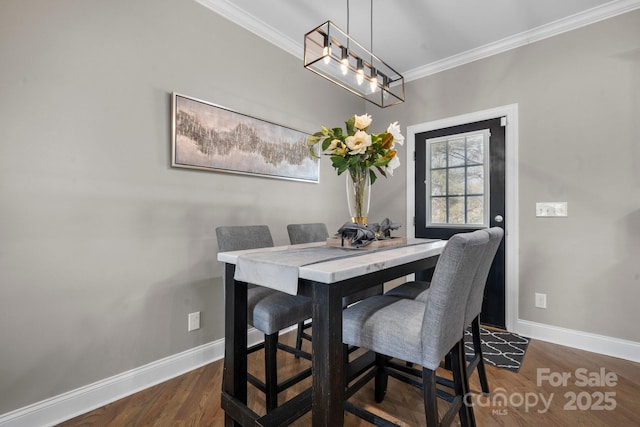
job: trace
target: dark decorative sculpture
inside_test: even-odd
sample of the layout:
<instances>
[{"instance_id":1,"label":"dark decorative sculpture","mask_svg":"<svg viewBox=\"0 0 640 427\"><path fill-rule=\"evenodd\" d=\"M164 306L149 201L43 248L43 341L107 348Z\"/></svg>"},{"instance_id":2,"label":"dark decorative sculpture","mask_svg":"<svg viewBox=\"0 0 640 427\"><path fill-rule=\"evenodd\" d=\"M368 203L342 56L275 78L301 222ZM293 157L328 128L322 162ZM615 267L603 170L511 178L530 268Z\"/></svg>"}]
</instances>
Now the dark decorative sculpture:
<instances>
[{"instance_id":1,"label":"dark decorative sculpture","mask_svg":"<svg viewBox=\"0 0 640 427\"><path fill-rule=\"evenodd\" d=\"M380 223L372 223L365 225L349 222L346 223L338 230L337 235L342 238L342 246L345 246L345 239L349 241L351 246L359 248L366 246L375 241L380 240L387 240L391 238L390 234L391 230L399 229L402 225L393 223L387 217Z\"/></svg>"}]
</instances>

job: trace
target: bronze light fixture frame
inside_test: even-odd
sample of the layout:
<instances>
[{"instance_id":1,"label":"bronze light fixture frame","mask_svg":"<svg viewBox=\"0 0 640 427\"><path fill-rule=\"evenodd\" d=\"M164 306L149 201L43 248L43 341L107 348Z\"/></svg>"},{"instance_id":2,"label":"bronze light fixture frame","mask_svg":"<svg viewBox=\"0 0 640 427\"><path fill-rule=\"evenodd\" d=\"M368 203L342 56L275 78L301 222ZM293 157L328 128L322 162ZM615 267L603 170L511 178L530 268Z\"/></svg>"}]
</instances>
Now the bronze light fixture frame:
<instances>
[{"instance_id":1,"label":"bronze light fixture frame","mask_svg":"<svg viewBox=\"0 0 640 427\"><path fill-rule=\"evenodd\" d=\"M356 41L330 21L328 21L305 34L304 45L304 67L374 104L383 108L401 103L405 101L404 80L403 76Z\"/></svg>"}]
</instances>

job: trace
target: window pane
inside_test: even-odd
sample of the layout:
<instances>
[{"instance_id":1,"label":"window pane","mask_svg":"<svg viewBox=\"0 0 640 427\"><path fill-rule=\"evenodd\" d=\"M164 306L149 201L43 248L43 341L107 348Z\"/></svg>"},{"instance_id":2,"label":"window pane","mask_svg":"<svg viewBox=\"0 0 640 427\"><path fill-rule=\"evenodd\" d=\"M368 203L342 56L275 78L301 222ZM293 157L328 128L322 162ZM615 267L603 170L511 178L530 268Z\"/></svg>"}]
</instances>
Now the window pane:
<instances>
[{"instance_id":1,"label":"window pane","mask_svg":"<svg viewBox=\"0 0 640 427\"><path fill-rule=\"evenodd\" d=\"M464 138L449 140L448 167L457 166L461 166L465 164L465 157L466 159L465 150L465 139Z\"/></svg>"},{"instance_id":2,"label":"window pane","mask_svg":"<svg viewBox=\"0 0 640 427\"><path fill-rule=\"evenodd\" d=\"M484 193L484 170L483 166L473 166L467 168L467 194L473 194L480 195Z\"/></svg>"},{"instance_id":3,"label":"window pane","mask_svg":"<svg viewBox=\"0 0 640 427\"><path fill-rule=\"evenodd\" d=\"M436 198L431 198L431 223L437 223L442 224L446 223L446 198L440 197Z\"/></svg>"},{"instance_id":4,"label":"window pane","mask_svg":"<svg viewBox=\"0 0 640 427\"><path fill-rule=\"evenodd\" d=\"M481 196L471 196L467 198L467 223L472 224L484 224L484 198Z\"/></svg>"},{"instance_id":5,"label":"window pane","mask_svg":"<svg viewBox=\"0 0 640 427\"><path fill-rule=\"evenodd\" d=\"M484 153L483 149L484 145L484 139L483 134L477 134L479 135L474 135L467 138L467 164L480 164L484 163Z\"/></svg>"},{"instance_id":6,"label":"window pane","mask_svg":"<svg viewBox=\"0 0 640 427\"><path fill-rule=\"evenodd\" d=\"M487 129L478 131L427 140L430 171L427 175L430 187L427 191L429 211L427 223L440 225L449 224L453 226L462 225L480 225L487 224L486 211L488 204L486 190L488 167L485 156L488 152L489 133Z\"/></svg>"},{"instance_id":7,"label":"window pane","mask_svg":"<svg viewBox=\"0 0 640 427\"><path fill-rule=\"evenodd\" d=\"M448 199L448 205L449 217L448 224L465 224L465 210L464 197L452 197Z\"/></svg>"},{"instance_id":8,"label":"window pane","mask_svg":"<svg viewBox=\"0 0 640 427\"><path fill-rule=\"evenodd\" d=\"M442 168L446 168L446 141L441 142L433 143L431 145L431 169Z\"/></svg>"},{"instance_id":9,"label":"window pane","mask_svg":"<svg viewBox=\"0 0 640 427\"><path fill-rule=\"evenodd\" d=\"M442 169L438 170L431 170L431 195L434 196L442 195L446 195L446 175L447 169Z\"/></svg>"},{"instance_id":10,"label":"window pane","mask_svg":"<svg viewBox=\"0 0 640 427\"><path fill-rule=\"evenodd\" d=\"M453 168L448 170L448 195L465 195L465 183L464 168Z\"/></svg>"}]
</instances>

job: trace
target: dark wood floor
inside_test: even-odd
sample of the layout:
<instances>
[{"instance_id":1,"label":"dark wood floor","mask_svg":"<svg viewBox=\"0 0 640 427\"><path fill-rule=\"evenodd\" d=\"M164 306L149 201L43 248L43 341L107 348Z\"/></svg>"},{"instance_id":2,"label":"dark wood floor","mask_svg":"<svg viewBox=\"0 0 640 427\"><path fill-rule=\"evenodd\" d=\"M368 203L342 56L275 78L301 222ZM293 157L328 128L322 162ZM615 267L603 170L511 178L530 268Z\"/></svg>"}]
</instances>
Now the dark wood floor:
<instances>
[{"instance_id":1,"label":"dark wood floor","mask_svg":"<svg viewBox=\"0 0 640 427\"><path fill-rule=\"evenodd\" d=\"M519 373L487 366L492 395L488 400L481 397L477 375L473 375L471 382L476 420L480 426L640 426L640 364L548 343L532 340ZM223 426L224 414L220 407L220 394L222 370L222 361L218 361L58 425L58 427L100 426ZM350 400L403 426L419 426L425 424L421 391L390 378L387 396L382 404L375 404L372 382ZM308 361L298 360L283 352L279 352L279 364L284 375L308 365ZM258 413L263 413L264 401L262 394L249 387L249 404ZM545 380L538 382L545 368L553 379L565 373L571 374L565 385L557 385ZM261 373L262 351L250 356L249 362L251 371ZM345 426L365 426L369 424L347 413L345 417ZM602 369L617 376L616 384L611 386L612 374L608 374L610 384L602 386L599 378ZM310 426L310 415L295 422L296 426ZM287 399L298 390L292 390L288 396L281 394L281 399ZM290 332L283 339L290 342L293 336ZM306 380L300 387L308 387L311 380Z\"/></svg>"}]
</instances>

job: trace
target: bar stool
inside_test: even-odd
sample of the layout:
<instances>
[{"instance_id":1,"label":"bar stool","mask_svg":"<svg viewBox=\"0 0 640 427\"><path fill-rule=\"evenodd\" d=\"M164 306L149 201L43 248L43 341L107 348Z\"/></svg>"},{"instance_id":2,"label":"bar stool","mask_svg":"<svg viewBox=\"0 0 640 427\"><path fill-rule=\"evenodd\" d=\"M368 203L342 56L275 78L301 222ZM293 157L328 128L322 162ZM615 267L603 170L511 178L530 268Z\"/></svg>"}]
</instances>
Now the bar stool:
<instances>
[{"instance_id":1,"label":"bar stool","mask_svg":"<svg viewBox=\"0 0 640 427\"><path fill-rule=\"evenodd\" d=\"M489 235L489 243L478 268L470 294L465 313L465 325L471 326L472 339L474 351L472 356L467 357L468 365L466 369L469 378L476 368L483 393L489 394L490 390L486 374L482 352L480 332L480 317L484 295L484 291L490 269L504 235L504 230L499 227L493 227L485 230ZM426 302L429 292L430 282L411 281L401 285L387 292L386 295ZM451 386L451 381L439 378L439 382Z\"/></svg>"},{"instance_id":2,"label":"bar stool","mask_svg":"<svg viewBox=\"0 0 640 427\"><path fill-rule=\"evenodd\" d=\"M424 397L426 425L430 427L450 423L457 413L463 426L475 426L472 407L465 406L463 401L468 389L467 377L465 372L464 347L465 312L473 281L489 240L487 232L481 230L471 233L461 233L454 236L448 241L437 262L426 303L387 295L373 296L351 306L343 311L343 342L348 344L376 351L377 366L375 370L375 397L378 402L382 401L386 392L388 373L385 363L391 358L397 358L422 366L422 383ZM436 370L446 355L450 357L454 381L454 395L447 414L440 420L437 407ZM374 423L380 422L379 417L346 401L345 408ZM362 387L364 382L359 380L355 386ZM352 395L354 391L349 389L346 395Z\"/></svg>"},{"instance_id":3,"label":"bar stool","mask_svg":"<svg viewBox=\"0 0 640 427\"><path fill-rule=\"evenodd\" d=\"M326 241L329 236L328 229L324 223L304 223L300 224L290 224L286 226L291 244L299 244ZM370 296L383 294L383 284L380 284L343 298L343 308L347 306ZM298 324L298 332L296 344L296 349L301 350L302 342L303 338L311 341L311 336L305 331L312 326L312 322L302 322ZM353 347L351 351L356 350Z\"/></svg>"},{"instance_id":4,"label":"bar stool","mask_svg":"<svg viewBox=\"0 0 640 427\"><path fill-rule=\"evenodd\" d=\"M248 323L264 334L264 342L247 349L247 354L264 348L265 378L264 383L248 373L248 381L257 388L265 393L266 407L267 412L274 410L278 405L278 394L311 375L311 368L306 369L282 383L278 383L276 358L278 348L304 358L311 360L310 354L278 342L279 331L311 317L312 309L311 299L307 297L292 295L272 289L260 286L248 284L247 295L247 313ZM250 226L221 226L216 228L219 251L230 251L268 247L273 247L273 241L268 225L252 225Z\"/></svg>"}]
</instances>

